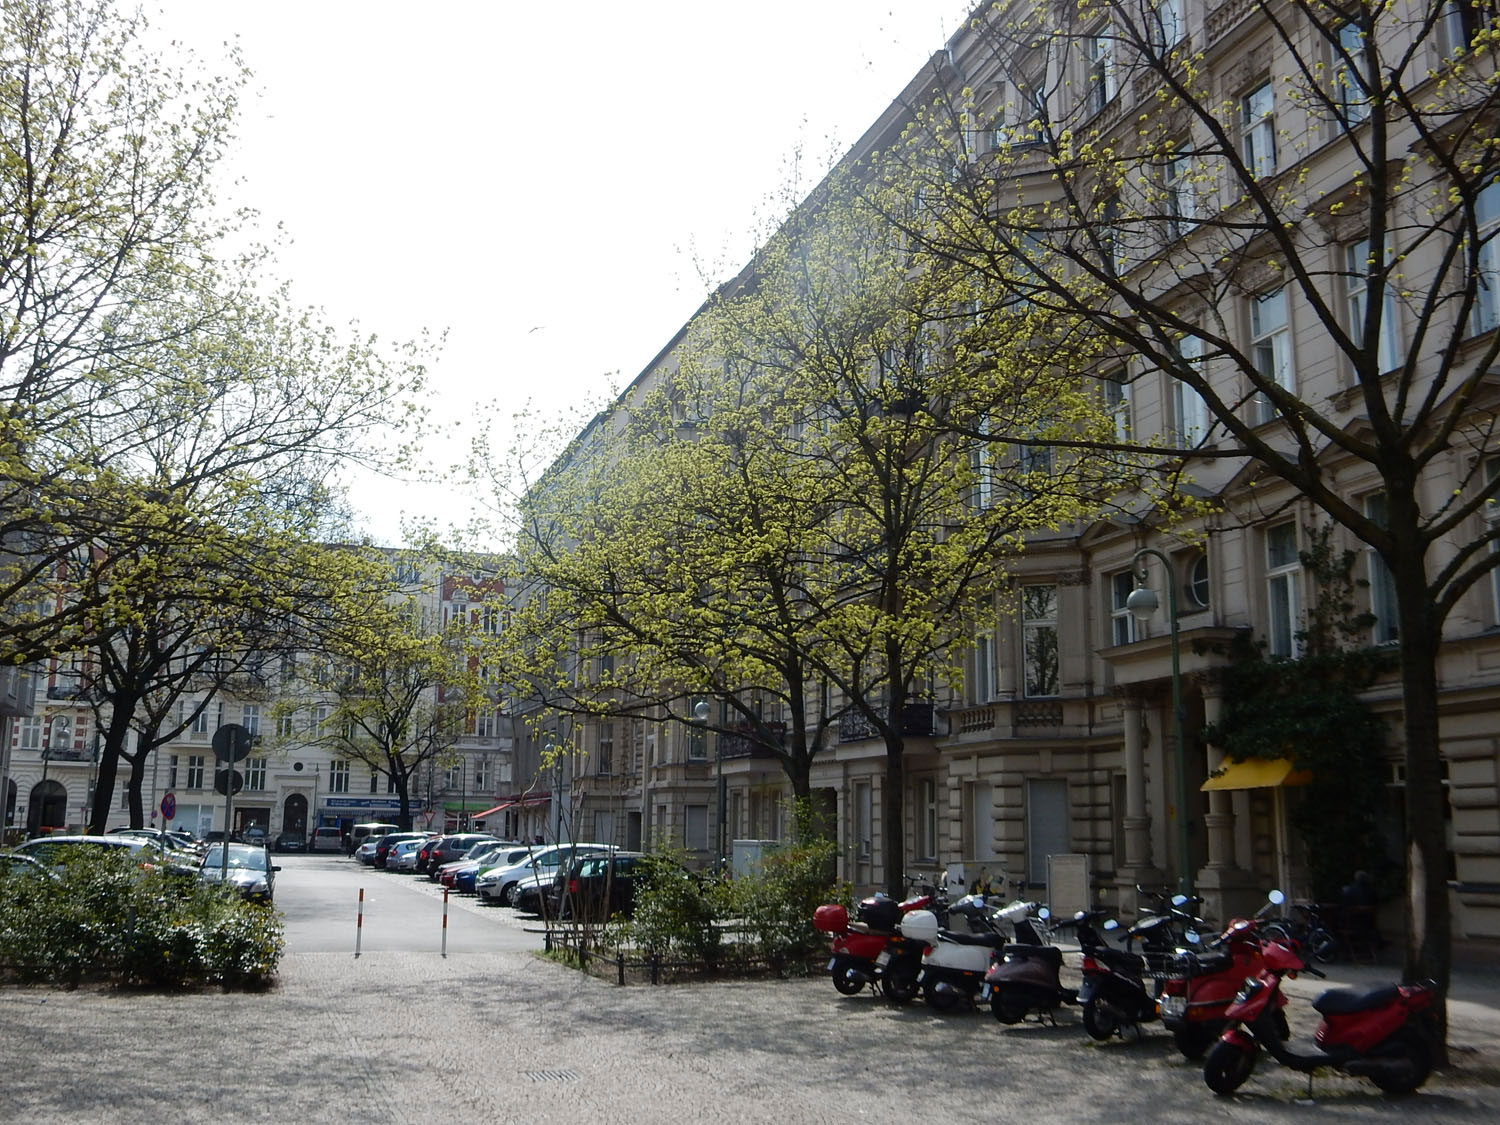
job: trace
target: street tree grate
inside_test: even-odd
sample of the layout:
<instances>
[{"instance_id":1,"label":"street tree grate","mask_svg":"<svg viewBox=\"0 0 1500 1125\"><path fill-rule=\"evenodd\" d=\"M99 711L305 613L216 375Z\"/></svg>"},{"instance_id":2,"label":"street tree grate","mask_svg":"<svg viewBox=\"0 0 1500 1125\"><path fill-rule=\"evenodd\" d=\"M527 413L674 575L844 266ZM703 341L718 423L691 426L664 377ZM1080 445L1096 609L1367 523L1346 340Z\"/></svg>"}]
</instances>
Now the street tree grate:
<instances>
[{"instance_id":1,"label":"street tree grate","mask_svg":"<svg viewBox=\"0 0 1500 1125\"><path fill-rule=\"evenodd\" d=\"M580 1078L579 1073L566 1069L558 1070L542 1070L521 1072L523 1076L534 1082L576 1082Z\"/></svg>"}]
</instances>

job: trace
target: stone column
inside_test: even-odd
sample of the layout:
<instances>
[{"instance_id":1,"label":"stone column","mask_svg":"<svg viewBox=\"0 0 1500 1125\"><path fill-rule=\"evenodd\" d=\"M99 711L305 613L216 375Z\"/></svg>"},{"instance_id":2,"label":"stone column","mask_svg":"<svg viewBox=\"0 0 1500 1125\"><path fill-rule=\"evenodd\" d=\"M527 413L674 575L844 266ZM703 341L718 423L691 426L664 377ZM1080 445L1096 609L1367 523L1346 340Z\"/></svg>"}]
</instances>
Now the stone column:
<instances>
[{"instance_id":1,"label":"stone column","mask_svg":"<svg viewBox=\"0 0 1500 1125\"><path fill-rule=\"evenodd\" d=\"M1207 836L1207 862L1196 875L1196 884L1204 900L1203 915L1220 922L1253 912L1257 904L1253 875L1242 867L1236 846L1236 818L1233 811L1233 792L1210 790L1209 809L1205 817ZM1222 688L1216 672L1208 671L1194 677L1203 697L1205 725L1212 725L1221 718L1223 710ZM1225 755L1221 747L1209 744L1205 741L1207 767L1210 774L1224 766Z\"/></svg>"},{"instance_id":2,"label":"stone column","mask_svg":"<svg viewBox=\"0 0 1500 1125\"><path fill-rule=\"evenodd\" d=\"M1121 691L1122 734L1125 771L1125 807L1123 821L1125 856L1118 862L1117 889L1119 909L1122 914L1133 917L1138 913L1135 885L1139 884L1154 885L1162 880L1162 872L1151 864L1151 820L1148 814L1143 731L1143 701L1139 691Z\"/></svg>"}]
</instances>

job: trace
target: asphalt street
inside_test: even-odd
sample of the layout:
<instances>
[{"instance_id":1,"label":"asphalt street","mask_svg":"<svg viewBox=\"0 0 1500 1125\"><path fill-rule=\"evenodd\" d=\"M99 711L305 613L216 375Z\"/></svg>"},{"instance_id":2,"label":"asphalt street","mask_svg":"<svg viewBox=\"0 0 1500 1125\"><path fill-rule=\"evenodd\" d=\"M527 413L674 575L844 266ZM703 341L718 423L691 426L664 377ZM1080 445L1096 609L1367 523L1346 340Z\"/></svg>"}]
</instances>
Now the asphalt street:
<instances>
[{"instance_id":1,"label":"asphalt street","mask_svg":"<svg viewBox=\"0 0 1500 1125\"><path fill-rule=\"evenodd\" d=\"M290 856L277 891L289 914L289 950L274 988L264 993L141 994L102 989L0 988L0 1121L122 1123L169 1121L577 1122L839 1122L869 1120L1239 1122L1325 1120L1493 1121L1500 1110L1500 1007L1494 971L1459 975L1452 1018L1455 1065L1410 1099L1386 1100L1367 1082L1330 1075L1316 1077L1309 1101L1306 1079L1264 1059L1238 1097L1216 1099L1158 1028L1135 1040L1095 1044L1084 1035L1074 1011L1060 1014L1058 1026L1001 1027L985 1009L940 1016L919 1003L897 1010L867 995L840 997L825 978L621 987L550 964L522 945L540 943L509 910L450 904L450 954L440 956L440 893L429 884L366 873L376 899L360 958L353 956L352 909L321 936L290 888L323 872L342 886L345 861ZM1309 995L1328 985L1303 979L1293 991L1294 1031L1310 1034ZM389 921L404 934L383 949L375 937ZM1359 984L1383 971L1345 968L1343 978ZM340 928L349 939L342 949L320 947Z\"/></svg>"}]
</instances>

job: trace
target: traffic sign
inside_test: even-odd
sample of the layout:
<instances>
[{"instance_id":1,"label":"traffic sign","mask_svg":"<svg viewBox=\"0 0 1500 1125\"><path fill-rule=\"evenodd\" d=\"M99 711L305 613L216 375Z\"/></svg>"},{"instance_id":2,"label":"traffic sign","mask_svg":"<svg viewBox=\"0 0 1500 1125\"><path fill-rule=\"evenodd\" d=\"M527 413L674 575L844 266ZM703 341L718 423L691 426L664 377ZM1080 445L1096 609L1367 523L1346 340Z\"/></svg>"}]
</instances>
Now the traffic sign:
<instances>
[{"instance_id":1,"label":"traffic sign","mask_svg":"<svg viewBox=\"0 0 1500 1125\"><path fill-rule=\"evenodd\" d=\"M176 806L176 802L174 794L169 791L163 797L160 804L160 810L164 820L170 821L175 818Z\"/></svg>"},{"instance_id":2,"label":"traffic sign","mask_svg":"<svg viewBox=\"0 0 1500 1125\"><path fill-rule=\"evenodd\" d=\"M252 747L252 737L247 728L240 724L231 723L219 726L212 737L212 744L216 759L223 762L238 762L249 754Z\"/></svg>"},{"instance_id":3,"label":"traffic sign","mask_svg":"<svg viewBox=\"0 0 1500 1125\"><path fill-rule=\"evenodd\" d=\"M227 796L240 791L243 787L243 776L238 770L218 769L215 773L214 789L217 793Z\"/></svg>"}]
</instances>

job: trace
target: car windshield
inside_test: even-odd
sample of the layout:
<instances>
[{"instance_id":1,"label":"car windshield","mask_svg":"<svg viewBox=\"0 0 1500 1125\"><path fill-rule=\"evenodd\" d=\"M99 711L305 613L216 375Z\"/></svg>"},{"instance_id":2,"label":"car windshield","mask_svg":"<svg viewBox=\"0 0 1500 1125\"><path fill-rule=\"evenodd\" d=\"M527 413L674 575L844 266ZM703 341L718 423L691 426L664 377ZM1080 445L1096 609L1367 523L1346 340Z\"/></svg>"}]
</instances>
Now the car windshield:
<instances>
[{"instance_id":1,"label":"car windshield","mask_svg":"<svg viewBox=\"0 0 1500 1125\"><path fill-rule=\"evenodd\" d=\"M236 869L267 870L266 852L263 848L257 847L231 845L228 851L228 868ZM215 845L208 850L202 862L203 868L219 868L224 866L221 846Z\"/></svg>"}]
</instances>

